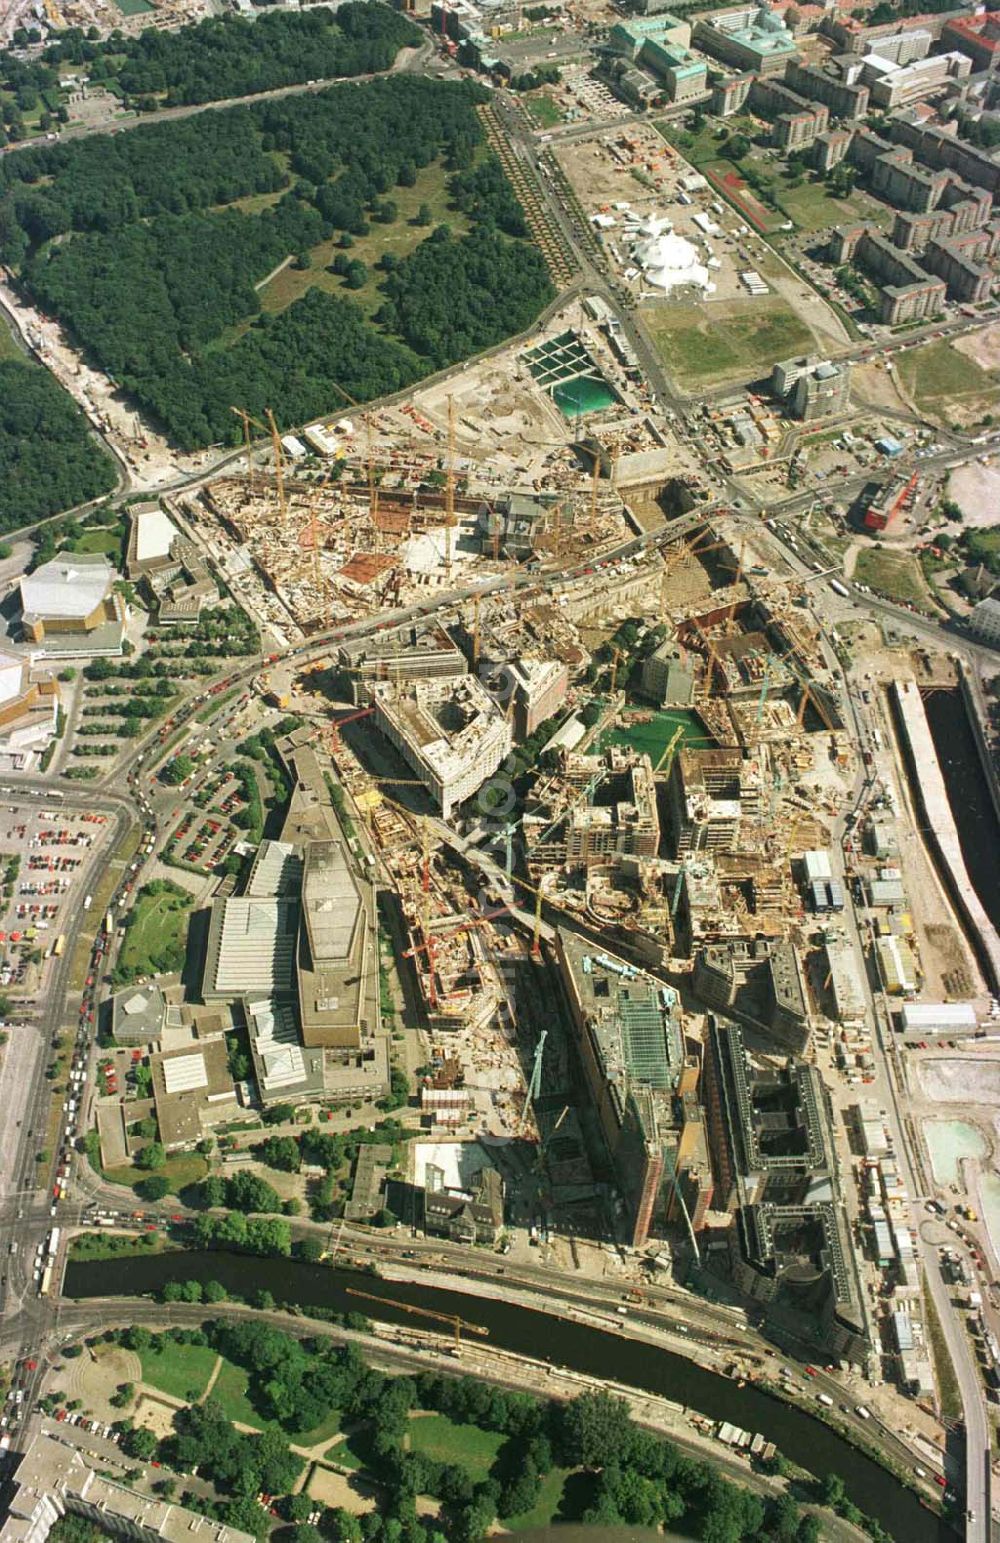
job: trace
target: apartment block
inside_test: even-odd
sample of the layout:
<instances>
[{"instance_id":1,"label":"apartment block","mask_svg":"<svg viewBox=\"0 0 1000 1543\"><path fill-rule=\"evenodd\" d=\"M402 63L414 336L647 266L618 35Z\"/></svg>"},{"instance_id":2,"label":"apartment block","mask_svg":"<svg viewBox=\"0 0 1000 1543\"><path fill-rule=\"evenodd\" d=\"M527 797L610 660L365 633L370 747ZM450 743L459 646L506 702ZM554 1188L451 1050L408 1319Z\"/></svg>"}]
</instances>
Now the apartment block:
<instances>
[{"instance_id":1,"label":"apartment block","mask_svg":"<svg viewBox=\"0 0 1000 1543\"><path fill-rule=\"evenodd\" d=\"M976 71L995 71L1000 61L1000 17L988 13L953 17L946 21L942 27L941 38L946 47L964 54L971 60Z\"/></svg>"},{"instance_id":2,"label":"apartment block","mask_svg":"<svg viewBox=\"0 0 1000 1543\"><path fill-rule=\"evenodd\" d=\"M946 170L929 170L913 162L912 153L903 147L898 147L878 156L871 168L871 188L896 207L900 207L922 213L936 208L950 179Z\"/></svg>"},{"instance_id":3,"label":"apartment block","mask_svg":"<svg viewBox=\"0 0 1000 1543\"><path fill-rule=\"evenodd\" d=\"M13 1477L7 1515L0 1532L0 1543L44 1543L53 1527L68 1513L92 1523L99 1531L137 1543L254 1543L252 1535L171 1502L143 1494L97 1472L101 1458L79 1449L57 1433L61 1427L43 1423L35 1430Z\"/></svg>"},{"instance_id":4,"label":"apartment block","mask_svg":"<svg viewBox=\"0 0 1000 1543\"><path fill-rule=\"evenodd\" d=\"M937 209L920 213L901 211L896 214L892 232L892 242L903 250L921 252L929 241L938 241L979 229L988 224L992 215L993 201L984 188L971 188L953 175Z\"/></svg>"},{"instance_id":5,"label":"apartment block","mask_svg":"<svg viewBox=\"0 0 1000 1543\"><path fill-rule=\"evenodd\" d=\"M943 308L946 298L946 284L931 275L912 258L879 233L870 231L866 225L837 228L832 234L828 250L833 264L853 261L880 285L879 320L890 325L898 325L905 321L938 315Z\"/></svg>"},{"instance_id":6,"label":"apartment block","mask_svg":"<svg viewBox=\"0 0 1000 1543\"><path fill-rule=\"evenodd\" d=\"M755 81L756 77L751 71L729 76L714 83L712 88L711 109L714 115L724 117L731 116L740 111L746 104Z\"/></svg>"},{"instance_id":7,"label":"apartment block","mask_svg":"<svg viewBox=\"0 0 1000 1543\"><path fill-rule=\"evenodd\" d=\"M852 131L845 129L832 129L817 135L813 145L814 152L813 163L819 171L826 173L841 163L848 154L852 138Z\"/></svg>"},{"instance_id":8,"label":"apartment block","mask_svg":"<svg viewBox=\"0 0 1000 1543\"><path fill-rule=\"evenodd\" d=\"M969 231L959 235L928 242L922 257L923 267L946 282L949 299L961 303L979 303L988 299L992 290L992 272L981 260L995 255L1000 239L1000 227L991 225L982 229Z\"/></svg>"},{"instance_id":9,"label":"apartment block","mask_svg":"<svg viewBox=\"0 0 1000 1543\"><path fill-rule=\"evenodd\" d=\"M821 68L794 60L787 65L785 72L785 82L789 87L808 99L823 103L834 117L854 121L862 119L869 108L869 93L867 85L837 78Z\"/></svg>"},{"instance_id":10,"label":"apartment block","mask_svg":"<svg viewBox=\"0 0 1000 1543\"><path fill-rule=\"evenodd\" d=\"M774 143L787 150L806 147L828 127L829 112L824 104L811 102L780 81L766 77L755 80L748 98L751 110L761 116L773 120L772 135Z\"/></svg>"},{"instance_id":11,"label":"apartment block","mask_svg":"<svg viewBox=\"0 0 1000 1543\"><path fill-rule=\"evenodd\" d=\"M954 125L948 130L919 122L904 113L892 119L888 127L893 141L910 149L926 165L934 169L947 168L954 171L969 184L986 189L995 196L1000 190L1000 162L994 161L988 153L965 143L958 138Z\"/></svg>"}]
</instances>

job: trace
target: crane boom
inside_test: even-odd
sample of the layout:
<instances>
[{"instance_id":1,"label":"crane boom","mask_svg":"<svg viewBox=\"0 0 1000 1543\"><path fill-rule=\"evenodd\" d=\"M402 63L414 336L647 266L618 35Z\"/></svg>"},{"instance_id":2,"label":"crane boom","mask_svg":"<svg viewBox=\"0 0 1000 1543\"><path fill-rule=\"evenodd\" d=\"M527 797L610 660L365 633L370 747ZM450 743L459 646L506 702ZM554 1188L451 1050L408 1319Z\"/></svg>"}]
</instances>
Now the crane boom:
<instances>
[{"instance_id":1,"label":"crane boom","mask_svg":"<svg viewBox=\"0 0 1000 1543\"><path fill-rule=\"evenodd\" d=\"M454 1330L456 1345L461 1344L461 1332L463 1328L468 1332L483 1337L489 1337L489 1328L465 1320L458 1315L434 1311L395 1299L380 1296L354 1288L347 1287L347 1294L354 1297L397 1308L407 1313L450 1325Z\"/></svg>"}]
</instances>

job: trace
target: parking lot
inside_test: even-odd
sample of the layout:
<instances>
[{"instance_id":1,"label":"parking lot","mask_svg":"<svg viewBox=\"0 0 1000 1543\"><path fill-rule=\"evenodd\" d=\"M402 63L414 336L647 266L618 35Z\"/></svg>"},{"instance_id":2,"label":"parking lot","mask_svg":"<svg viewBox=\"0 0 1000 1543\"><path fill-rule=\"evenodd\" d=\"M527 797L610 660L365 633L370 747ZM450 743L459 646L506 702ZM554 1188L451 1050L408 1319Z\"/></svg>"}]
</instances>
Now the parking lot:
<instances>
[{"instance_id":1,"label":"parking lot","mask_svg":"<svg viewBox=\"0 0 1000 1543\"><path fill-rule=\"evenodd\" d=\"M62 921L92 847L102 839L108 816L103 814L63 812L47 805L36 810L7 804L0 815L0 867L3 873L2 910L0 917L0 986L32 996L45 990L47 961L61 956L67 941Z\"/></svg>"}]
</instances>

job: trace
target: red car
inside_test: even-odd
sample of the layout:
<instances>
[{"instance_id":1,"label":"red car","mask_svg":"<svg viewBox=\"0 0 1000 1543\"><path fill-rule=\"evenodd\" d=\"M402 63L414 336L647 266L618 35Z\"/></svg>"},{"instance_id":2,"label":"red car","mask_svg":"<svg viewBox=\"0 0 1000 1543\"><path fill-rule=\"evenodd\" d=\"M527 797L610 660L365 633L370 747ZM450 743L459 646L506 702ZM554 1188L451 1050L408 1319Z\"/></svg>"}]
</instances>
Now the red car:
<instances>
[{"instance_id":1,"label":"red car","mask_svg":"<svg viewBox=\"0 0 1000 1543\"><path fill-rule=\"evenodd\" d=\"M818 1375L817 1369L809 1365L805 1365L804 1371L807 1376L814 1377Z\"/></svg>"},{"instance_id":2,"label":"red car","mask_svg":"<svg viewBox=\"0 0 1000 1543\"><path fill-rule=\"evenodd\" d=\"M943 1476L935 1474L933 1477L936 1484L943 1488L947 1488L947 1481Z\"/></svg>"}]
</instances>

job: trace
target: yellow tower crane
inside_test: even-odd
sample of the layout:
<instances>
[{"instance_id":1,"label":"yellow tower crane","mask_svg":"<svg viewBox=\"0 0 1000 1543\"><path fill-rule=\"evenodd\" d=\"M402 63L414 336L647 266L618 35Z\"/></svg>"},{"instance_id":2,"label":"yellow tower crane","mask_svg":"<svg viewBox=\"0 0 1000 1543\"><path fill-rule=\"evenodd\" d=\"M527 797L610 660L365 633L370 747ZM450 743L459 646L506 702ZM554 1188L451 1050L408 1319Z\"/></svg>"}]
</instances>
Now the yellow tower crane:
<instances>
[{"instance_id":1,"label":"yellow tower crane","mask_svg":"<svg viewBox=\"0 0 1000 1543\"><path fill-rule=\"evenodd\" d=\"M409 1314L425 1318L449 1325L453 1329L456 1346L460 1346L462 1330L483 1337L489 1337L489 1328L463 1319L458 1315L439 1312L419 1307L413 1304L348 1287L347 1294L357 1298L396 1308Z\"/></svg>"}]
</instances>

